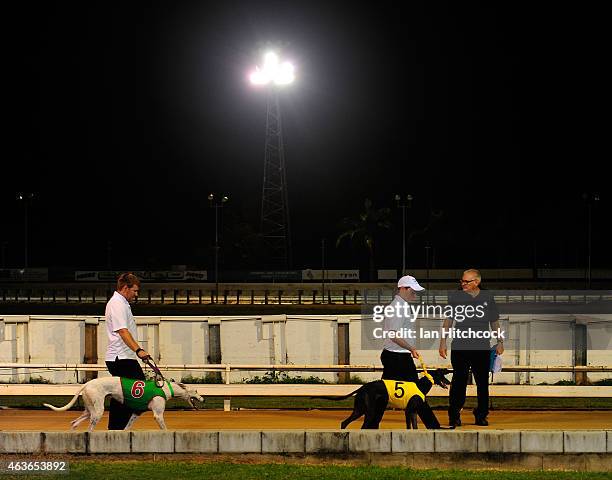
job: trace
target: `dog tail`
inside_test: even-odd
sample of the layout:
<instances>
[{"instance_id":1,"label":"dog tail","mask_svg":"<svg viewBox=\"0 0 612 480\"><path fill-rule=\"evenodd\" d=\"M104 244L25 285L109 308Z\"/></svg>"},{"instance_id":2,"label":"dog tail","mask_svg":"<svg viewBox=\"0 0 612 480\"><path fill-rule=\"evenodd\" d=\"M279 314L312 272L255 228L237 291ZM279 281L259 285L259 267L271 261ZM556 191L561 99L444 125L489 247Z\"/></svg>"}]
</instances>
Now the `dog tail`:
<instances>
[{"instance_id":1,"label":"dog tail","mask_svg":"<svg viewBox=\"0 0 612 480\"><path fill-rule=\"evenodd\" d=\"M74 396L68 404L62 407L56 407L52 405L45 403L43 405L55 411L65 411L71 408L76 402L79 396L82 392L84 389L86 385L83 385L83 386Z\"/></svg>"},{"instance_id":2,"label":"dog tail","mask_svg":"<svg viewBox=\"0 0 612 480\"><path fill-rule=\"evenodd\" d=\"M346 395L342 396L313 396L309 398L316 399L324 399L337 401L346 399L358 393L364 386L362 385L361 387L354 391Z\"/></svg>"}]
</instances>

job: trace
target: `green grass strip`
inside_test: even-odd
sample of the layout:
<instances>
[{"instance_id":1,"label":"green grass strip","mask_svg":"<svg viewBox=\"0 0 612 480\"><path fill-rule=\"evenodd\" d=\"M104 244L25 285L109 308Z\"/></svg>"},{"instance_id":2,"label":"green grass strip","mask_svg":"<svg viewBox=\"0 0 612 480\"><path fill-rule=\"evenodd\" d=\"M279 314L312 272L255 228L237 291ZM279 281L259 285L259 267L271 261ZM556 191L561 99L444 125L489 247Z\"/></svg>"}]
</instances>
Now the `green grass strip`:
<instances>
[{"instance_id":1,"label":"green grass strip","mask_svg":"<svg viewBox=\"0 0 612 480\"><path fill-rule=\"evenodd\" d=\"M200 463L194 462L162 461L155 462L123 461L106 462L88 461L86 462L70 462L70 475L19 476L14 478L98 479L120 478L125 479L137 478L156 479L188 479L225 480L238 479L242 480L281 479L344 479L348 480L395 479L410 480L414 479L465 480L529 480L610 480L610 474L605 472L537 471L508 471L440 470L415 470L399 467L355 466L314 466L279 464Z\"/></svg>"}]
</instances>

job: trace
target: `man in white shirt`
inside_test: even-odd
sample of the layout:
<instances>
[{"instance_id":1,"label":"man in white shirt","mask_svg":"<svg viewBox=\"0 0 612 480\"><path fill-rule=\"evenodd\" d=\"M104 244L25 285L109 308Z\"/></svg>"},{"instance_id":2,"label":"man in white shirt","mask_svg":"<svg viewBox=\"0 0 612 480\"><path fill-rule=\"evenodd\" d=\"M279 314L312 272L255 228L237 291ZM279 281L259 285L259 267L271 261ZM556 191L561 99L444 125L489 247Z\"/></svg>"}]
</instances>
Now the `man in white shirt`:
<instances>
[{"instance_id":1,"label":"man in white shirt","mask_svg":"<svg viewBox=\"0 0 612 480\"><path fill-rule=\"evenodd\" d=\"M383 328L385 336L381 358L384 369L382 377L384 379L415 382L419 379L413 358L418 358L419 354L414 345L405 338L398 338L395 333L391 333L394 338L389 337L389 332L405 332L409 329L414 329L414 323L408 309L407 313L404 307L410 302L416 301L417 297L416 292L426 290L421 287L413 276L407 275L400 278L397 285L398 289L395 298L387 307L392 307L396 313L392 315L385 315Z\"/></svg>"},{"instance_id":2,"label":"man in white shirt","mask_svg":"<svg viewBox=\"0 0 612 480\"><path fill-rule=\"evenodd\" d=\"M137 359L146 359L150 355L137 344L137 330L135 321L131 311L130 304L138 297L140 282L136 275L129 273L124 273L119 276L116 290L106 306L105 314L108 339L108 345L105 359L109 373L114 376L136 379L145 380L145 375ZM133 411L111 398L110 402L108 430L123 430L127 424Z\"/></svg>"}]
</instances>

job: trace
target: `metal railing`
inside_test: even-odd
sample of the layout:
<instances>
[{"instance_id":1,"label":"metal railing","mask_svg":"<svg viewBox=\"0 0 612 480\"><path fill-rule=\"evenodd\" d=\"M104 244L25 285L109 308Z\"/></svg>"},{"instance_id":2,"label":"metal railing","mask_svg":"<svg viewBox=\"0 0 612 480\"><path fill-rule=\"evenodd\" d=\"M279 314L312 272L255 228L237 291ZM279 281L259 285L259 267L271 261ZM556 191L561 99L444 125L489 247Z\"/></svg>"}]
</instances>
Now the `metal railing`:
<instances>
[{"instance_id":1,"label":"metal railing","mask_svg":"<svg viewBox=\"0 0 612 480\"><path fill-rule=\"evenodd\" d=\"M339 288L330 285L324 289L315 287L303 288L267 288L231 289L221 288L217 298L214 285L195 288L148 288L143 284L137 303L157 305L192 305L213 304L236 305L310 305L323 304L348 305L387 304L393 299L394 291L391 287L369 288ZM105 304L113 294L113 289L96 286L68 287L9 287L1 286L0 291L0 302L15 303ZM496 302L503 304L529 303L554 304L585 304L595 302L612 302L612 291L566 291L509 290L494 293ZM436 291L432 290L421 297L422 302L430 304L447 304L448 297L444 290Z\"/></svg>"},{"instance_id":2,"label":"metal railing","mask_svg":"<svg viewBox=\"0 0 612 480\"><path fill-rule=\"evenodd\" d=\"M229 373L239 371L261 371L284 372L290 371L307 372L383 372L383 366L370 364L364 365L354 365L270 364L266 365L258 364L169 364L157 366L161 371L184 371L221 372L227 375L225 382L229 384ZM30 363L9 362L0 364L0 374L2 369L31 369L51 371L68 371L73 372L96 371L106 371L108 367L104 364L67 363ZM534 372L599 373L612 372L612 365L566 366L532 365L511 365L502 367L502 372ZM427 369L445 368L452 372L453 368L446 365L428 365ZM416 370L423 371L418 366Z\"/></svg>"}]
</instances>

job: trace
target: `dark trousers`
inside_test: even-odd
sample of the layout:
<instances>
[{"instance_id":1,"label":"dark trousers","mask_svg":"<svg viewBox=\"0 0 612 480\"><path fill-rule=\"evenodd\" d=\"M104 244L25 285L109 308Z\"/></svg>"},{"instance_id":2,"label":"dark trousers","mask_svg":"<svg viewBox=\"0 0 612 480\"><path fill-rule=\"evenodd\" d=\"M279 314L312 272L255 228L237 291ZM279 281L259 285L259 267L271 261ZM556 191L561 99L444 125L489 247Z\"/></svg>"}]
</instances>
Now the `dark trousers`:
<instances>
[{"instance_id":1,"label":"dark trousers","mask_svg":"<svg viewBox=\"0 0 612 480\"><path fill-rule=\"evenodd\" d=\"M383 379L416 382L418 381L418 375L412 356L409 352L405 353L392 352L383 348L383 350L380 358L384 368L382 376Z\"/></svg>"},{"instance_id":2,"label":"dark trousers","mask_svg":"<svg viewBox=\"0 0 612 480\"><path fill-rule=\"evenodd\" d=\"M449 396L449 418L452 419L458 417L465 402L467 385L470 367L477 386L477 394L478 404L475 414L479 417L485 417L488 415L489 395L489 374L490 354L489 350L451 350L451 362L453 369L453 373Z\"/></svg>"},{"instance_id":3,"label":"dark trousers","mask_svg":"<svg viewBox=\"0 0 612 480\"><path fill-rule=\"evenodd\" d=\"M116 358L115 361L106 361L107 366L109 373L113 376L142 380L146 379L143 371L138 361L131 359L120 359ZM133 411L111 397L109 411L109 415L108 430L123 430L126 426L133 412Z\"/></svg>"},{"instance_id":4,"label":"dark trousers","mask_svg":"<svg viewBox=\"0 0 612 480\"><path fill-rule=\"evenodd\" d=\"M382 376L382 379L414 382L418 382L418 374L412 356L409 352L405 353L392 352L384 349L380 357L384 368ZM425 401L420 403L418 407L417 412L423 423L431 428L439 428L439 423L429 404Z\"/></svg>"}]
</instances>

